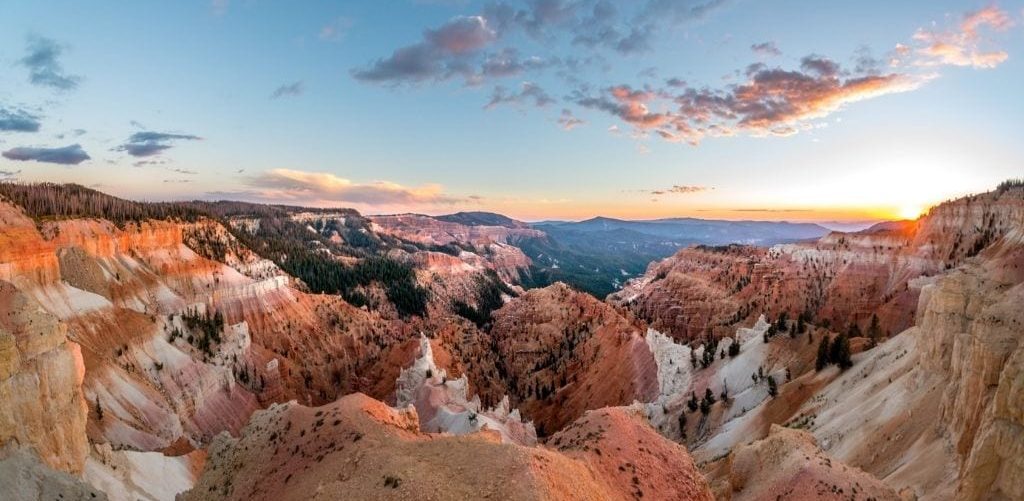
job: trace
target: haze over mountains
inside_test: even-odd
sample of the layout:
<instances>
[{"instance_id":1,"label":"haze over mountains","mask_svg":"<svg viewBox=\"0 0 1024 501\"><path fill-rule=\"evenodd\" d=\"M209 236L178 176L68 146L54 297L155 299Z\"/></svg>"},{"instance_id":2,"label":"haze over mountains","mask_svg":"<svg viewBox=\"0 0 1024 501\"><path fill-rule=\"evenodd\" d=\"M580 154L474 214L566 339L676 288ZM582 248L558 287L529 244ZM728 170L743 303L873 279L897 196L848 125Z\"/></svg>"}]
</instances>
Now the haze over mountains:
<instances>
[{"instance_id":1,"label":"haze over mountains","mask_svg":"<svg viewBox=\"0 0 1024 501\"><path fill-rule=\"evenodd\" d=\"M540 286L562 281L600 297L616 291L630 278L642 273L651 261L672 255L680 248L696 244L719 245L734 243L758 245L770 245L818 238L831 231L817 224L762 221L737 221L678 218L642 221L631 221L600 217L577 222L549 221L526 223L499 214L483 212L462 212L435 217L417 216L423 226L430 226L432 220L478 227L498 226L515 230L531 229L538 230L544 234L516 234L509 240L531 259L528 284Z\"/></svg>"}]
</instances>

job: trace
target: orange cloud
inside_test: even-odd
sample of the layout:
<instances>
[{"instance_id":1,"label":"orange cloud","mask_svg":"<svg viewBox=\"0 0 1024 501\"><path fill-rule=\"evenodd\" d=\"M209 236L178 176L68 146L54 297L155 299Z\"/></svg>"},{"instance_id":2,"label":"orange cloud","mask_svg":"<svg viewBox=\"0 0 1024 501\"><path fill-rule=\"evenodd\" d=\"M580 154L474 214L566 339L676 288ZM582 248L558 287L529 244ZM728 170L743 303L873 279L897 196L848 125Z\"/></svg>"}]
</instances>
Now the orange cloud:
<instances>
[{"instance_id":1,"label":"orange cloud","mask_svg":"<svg viewBox=\"0 0 1024 501\"><path fill-rule=\"evenodd\" d=\"M993 5L980 10L965 14L959 25L954 29L945 31L919 30L914 35L914 40L924 45L916 51L922 57L914 63L923 66L932 66L947 65L989 69L994 68L1008 59L1008 54L1001 50L986 50L981 48L983 42L980 32L983 28L989 28L995 31L1004 31L1013 26L1013 21L1007 13Z\"/></svg>"},{"instance_id":2,"label":"orange cloud","mask_svg":"<svg viewBox=\"0 0 1024 501\"><path fill-rule=\"evenodd\" d=\"M274 200L280 202L322 205L334 205L343 204L388 207L409 207L427 205L449 205L468 202L467 198L455 197L444 193L443 186L436 184L427 184L416 187L408 187L388 181L376 181L368 183L359 183L325 172L311 172L288 169L274 169L250 179L248 184L257 191L249 194L264 200Z\"/></svg>"}]
</instances>

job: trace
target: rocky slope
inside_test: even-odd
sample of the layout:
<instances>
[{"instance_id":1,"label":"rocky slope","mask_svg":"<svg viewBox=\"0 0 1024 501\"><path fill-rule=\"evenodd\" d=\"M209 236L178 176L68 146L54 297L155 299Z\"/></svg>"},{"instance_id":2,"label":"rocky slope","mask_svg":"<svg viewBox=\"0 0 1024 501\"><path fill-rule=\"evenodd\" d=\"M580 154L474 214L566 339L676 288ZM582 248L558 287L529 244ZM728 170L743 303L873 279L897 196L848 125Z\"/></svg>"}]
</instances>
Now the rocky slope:
<instances>
[{"instance_id":1,"label":"rocky slope","mask_svg":"<svg viewBox=\"0 0 1024 501\"><path fill-rule=\"evenodd\" d=\"M707 499L711 496L698 467L721 499L824 498L1016 499L1024 497L1024 353L1024 284L1024 191L1011 189L948 202L918 221L765 249L743 246L689 248L658 264L606 303L561 284L525 291L509 283L524 266L513 249L503 262L498 251L524 227L464 215L454 221L398 222L391 231L352 212L221 206L216 218L120 220L30 217L18 207L0 202L0 443L0 475L18 475L29 493L106 494L112 499L169 499L186 491L188 499L351 496L444 499L487 494L523 499ZM342 270L383 276L337 275L358 282L343 294L316 294L310 282L291 275L289 256L311 261L305 277ZM815 366L819 342L850 332L850 366ZM302 255L266 236L272 224L309 239ZM413 292L419 286L429 295L420 315L400 311L396 301ZM359 307L343 298L367 298Z\"/></svg>"},{"instance_id":2,"label":"rocky slope","mask_svg":"<svg viewBox=\"0 0 1024 501\"><path fill-rule=\"evenodd\" d=\"M712 499L705 482L693 466L682 447L666 441L625 409L607 409L583 419L558 438L559 449L503 444L496 434L480 433L458 436L433 435L421 432L415 410L396 410L361 394L353 394L321 408L308 408L292 403L260 411L237 439L222 435L211 447L210 464L197 485L184 499L448 499L489 498L516 499L638 499Z\"/></svg>"},{"instance_id":3,"label":"rocky slope","mask_svg":"<svg viewBox=\"0 0 1024 501\"><path fill-rule=\"evenodd\" d=\"M733 326L766 313L772 320L785 311L792 320L802 313L815 323L841 331L854 324L864 333L876 315L882 336L891 336L913 325L919 291L910 282L922 276L934 276L968 261L1020 224L1024 208L1017 189L1006 193L993 192L959 199L937 206L918 221L896 225L880 225L858 233L831 233L812 243L778 245L768 249L735 245L715 247L699 246L684 249L672 257L651 265L644 276L631 281L621 291L610 296L609 301L629 308L657 329L685 342L711 332L718 336L728 335Z\"/></svg>"},{"instance_id":4,"label":"rocky slope","mask_svg":"<svg viewBox=\"0 0 1024 501\"><path fill-rule=\"evenodd\" d=\"M707 336L687 347L652 329L647 336L659 365L660 396L648 409L648 414L663 433L685 440L722 498L783 494L771 485L803 486L787 493L791 496L837 495L834 491L814 492L823 484L803 480L827 475L810 459L825 454L834 470L862 471L882 481L892 492L927 499L1015 499L1024 496L1021 468L1020 357L1024 322L1019 307L1024 300L1024 194L1019 190L975 196L943 204L913 225L871 230L849 237L832 235L817 244L777 247L748 258L742 249L692 249L651 268L670 270L665 278L634 284L634 305L653 305L657 296L680 305L703 304L710 290L721 295L706 304L720 306L743 296L744 290L766 280L758 279L724 294L721 286L734 278L713 276L754 263L752 276L769 275L798 280L791 268L793 255L817 256L840 251L848 263L835 276L852 273L854 241L862 254L869 244L886 264L885 280L916 301L914 307L893 309L912 326L874 347L867 339L853 338L852 367L845 370L832 366L814 369L815 349L822 338L838 336L827 327L840 309L836 298L841 284L857 284L853 279L834 282L820 304L818 326L811 323L799 334L790 320L785 331L769 336L769 324L762 319L751 329L720 325L714 330L718 354L706 363ZM738 474L734 469L748 456L759 457L776 448L775 425L807 430L823 452L783 454L798 476L786 481L788 473L745 466ZM858 307L884 317L886 289L861 285L853 288L866 299ZM671 298L653 286L681 269L691 274L675 280L698 285L674 289L682 295ZM761 304L792 301L791 288L778 287ZM707 391L715 397L705 412L689 406L689 395L699 398ZM904 246L884 245L876 239L880 233L891 239L893 230L903 235ZM773 398L764 382L774 378L778 394ZM754 478L754 490L736 478ZM653 317L653 325L665 325L664 316ZM859 481L858 492L865 493L869 482ZM767 439L752 446L743 443ZM729 348L739 342L735 355ZM712 311L698 306L694 312Z\"/></svg>"},{"instance_id":5,"label":"rocky slope","mask_svg":"<svg viewBox=\"0 0 1024 501\"><path fill-rule=\"evenodd\" d=\"M656 365L644 339L642 326L591 296L572 290L562 283L545 288L531 290L494 313L494 325L489 332L499 377L506 380L513 405L535 422L541 435L550 434L582 415L584 410L650 400L657 392Z\"/></svg>"}]
</instances>

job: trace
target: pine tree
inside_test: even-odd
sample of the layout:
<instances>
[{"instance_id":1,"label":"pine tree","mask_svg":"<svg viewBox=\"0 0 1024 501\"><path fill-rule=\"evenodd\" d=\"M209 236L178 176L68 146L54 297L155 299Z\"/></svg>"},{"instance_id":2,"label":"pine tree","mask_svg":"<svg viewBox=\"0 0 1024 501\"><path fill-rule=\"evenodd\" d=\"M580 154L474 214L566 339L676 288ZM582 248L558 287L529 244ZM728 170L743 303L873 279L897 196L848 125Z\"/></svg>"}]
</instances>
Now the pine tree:
<instances>
[{"instance_id":1,"label":"pine tree","mask_svg":"<svg viewBox=\"0 0 1024 501\"><path fill-rule=\"evenodd\" d=\"M706 401L713 405L716 401L716 400L710 388L706 388L704 399Z\"/></svg>"},{"instance_id":2,"label":"pine tree","mask_svg":"<svg viewBox=\"0 0 1024 501\"><path fill-rule=\"evenodd\" d=\"M830 350L829 361L837 365L842 369L852 368L851 351L849 343L849 338L844 334L840 334L833 342Z\"/></svg>"},{"instance_id":3,"label":"pine tree","mask_svg":"<svg viewBox=\"0 0 1024 501\"><path fill-rule=\"evenodd\" d=\"M823 335L818 348L816 362L816 370L820 371L829 365L830 361L830 352L829 337L827 333Z\"/></svg>"},{"instance_id":4,"label":"pine tree","mask_svg":"<svg viewBox=\"0 0 1024 501\"><path fill-rule=\"evenodd\" d=\"M867 328L867 338L870 339L869 345L873 348L879 341L882 336L882 327L879 323L879 316L872 314L871 317L871 324Z\"/></svg>"},{"instance_id":5,"label":"pine tree","mask_svg":"<svg viewBox=\"0 0 1024 501\"><path fill-rule=\"evenodd\" d=\"M685 413L680 413L678 420L679 427L680 433L681 438L685 440L687 438L686 427L687 419Z\"/></svg>"},{"instance_id":6,"label":"pine tree","mask_svg":"<svg viewBox=\"0 0 1024 501\"><path fill-rule=\"evenodd\" d=\"M95 407L98 421L102 421L104 417L103 410L99 400L98 395L95 400Z\"/></svg>"},{"instance_id":7,"label":"pine tree","mask_svg":"<svg viewBox=\"0 0 1024 501\"><path fill-rule=\"evenodd\" d=\"M688 400L687 405L690 411L693 412L697 410L699 406L697 398L695 394L695 392L691 392L691 397L689 401Z\"/></svg>"},{"instance_id":8,"label":"pine tree","mask_svg":"<svg viewBox=\"0 0 1024 501\"><path fill-rule=\"evenodd\" d=\"M768 381L768 392L771 397L774 398L778 395L778 388L776 383L774 377L769 375L767 379Z\"/></svg>"}]
</instances>

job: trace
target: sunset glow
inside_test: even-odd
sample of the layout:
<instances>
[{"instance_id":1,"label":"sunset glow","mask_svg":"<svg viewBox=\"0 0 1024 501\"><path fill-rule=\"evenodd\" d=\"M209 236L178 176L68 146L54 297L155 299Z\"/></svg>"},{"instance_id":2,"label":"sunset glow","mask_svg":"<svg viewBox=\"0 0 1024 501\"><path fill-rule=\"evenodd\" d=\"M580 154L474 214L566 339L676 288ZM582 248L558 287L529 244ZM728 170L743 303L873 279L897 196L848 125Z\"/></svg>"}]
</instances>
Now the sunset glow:
<instances>
[{"instance_id":1,"label":"sunset glow","mask_svg":"<svg viewBox=\"0 0 1024 501\"><path fill-rule=\"evenodd\" d=\"M987 189L1020 171L1024 150L1015 132L1024 113L1015 85L1024 70L1016 55L1022 45L1020 3L933 2L848 4L820 3L783 9L761 3L715 2L688 11L682 2L623 3L595 18L591 0L557 1L559 15L532 10L532 2L510 1L508 20L484 2L304 2L301 8L282 3L216 1L82 10L69 1L11 3L0 20L0 46L11 65L0 76L0 180L79 182L124 197L147 200L220 199L354 208L366 213L496 211L526 220L585 219L599 215L639 219L670 217L813 221L911 218L942 200ZM74 9L76 16L49 16L63 8Z\"/></svg>"}]
</instances>

